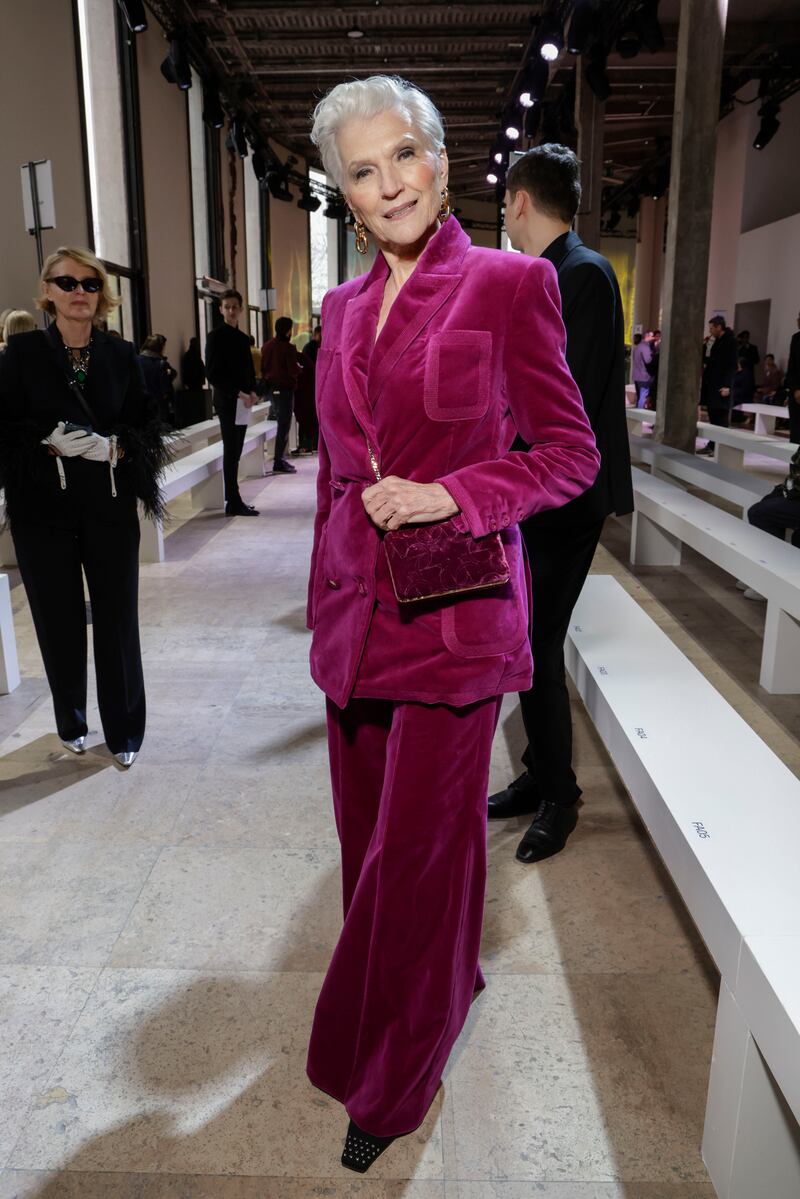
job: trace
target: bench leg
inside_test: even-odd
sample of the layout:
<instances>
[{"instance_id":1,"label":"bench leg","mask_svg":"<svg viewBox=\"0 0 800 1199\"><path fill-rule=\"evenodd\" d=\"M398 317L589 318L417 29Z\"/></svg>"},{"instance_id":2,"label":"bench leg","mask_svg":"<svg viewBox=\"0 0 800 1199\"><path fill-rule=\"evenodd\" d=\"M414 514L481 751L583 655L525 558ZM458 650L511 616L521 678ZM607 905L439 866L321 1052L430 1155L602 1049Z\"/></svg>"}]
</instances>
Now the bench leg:
<instances>
[{"instance_id":1,"label":"bench leg","mask_svg":"<svg viewBox=\"0 0 800 1199\"><path fill-rule=\"evenodd\" d=\"M161 521L154 522L153 520L145 518L140 514L140 538L139 561L143 563L152 563L161 562L165 560L163 525Z\"/></svg>"},{"instance_id":2,"label":"bench leg","mask_svg":"<svg viewBox=\"0 0 800 1199\"><path fill-rule=\"evenodd\" d=\"M242 475L249 478L256 477L263 477L265 473L264 458L264 437L259 437L255 445L242 457L240 466Z\"/></svg>"},{"instance_id":3,"label":"bench leg","mask_svg":"<svg viewBox=\"0 0 800 1199\"><path fill-rule=\"evenodd\" d=\"M719 1199L751 1199L759 1195L773 1199L795 1199L800 1193L800 1129L772 1077L733 997L723 981L721 986L702 1148L702 1156Z\"/></svg>"},{"instance_id":4,"label":"bench leg","mask_svg":"<svg viewBox=\"0 0 800 1199\"><path fill-rule=\"evenodd\" d=\"M717 443L716 452L716 461L721 465L739 470L744 470L744 451L737 447L725 445Z\"/></svg>"},{"instance_id":5,"label":"bench leg","mask_svg":"<svg viewBox=\"0 0 800 1199\"><path fill-rule=\"evenodd\" d=\"M222 473L218 471L207 479L191 488L191 502L194 507L212 509L224 507L224 486Z\"/></svg>"},{"instance_id":6,"label":"bench leg","mask_svg":"<svg viewBox=\"0 0 800 1199\"><path fill-rule=\"evenodd\" d=\"M7 527L0 535L0 565L7 566L17 566L16 552L10 531Z\"/></svg>"},{"instance_id":7,"label":"bench leg","mask_svg":"<svg viewBox=\"0 0 800 1199\"><path fill-rule=\"evenodd\" d=\"M800 624L789 614L781 609L775 601L769 600L767 606L760 676L760 685L771 694L800 694Z\"/></svg>"},{"instance_id":8,"label":"bench leg","mask_svg":"<svg viewBox=\"0 0 800 1199\"><path fill-rule=\"evenodd\" d=\"M8 694L19 686L20 678L8 576L3 574L0 577L0 694Z\"/></svg>"},{"instance_id":9,"label":"bench leg","mask_svg":"<svg viewBox=\"0 0 800 1199\"><path fill-rule=\"evenodd\" d=\"M678 538L661 528L638 510L633 514L630 551L630 560L633 565L648 566L680 566L682 543Z\"/></svg>"}]
</instances>

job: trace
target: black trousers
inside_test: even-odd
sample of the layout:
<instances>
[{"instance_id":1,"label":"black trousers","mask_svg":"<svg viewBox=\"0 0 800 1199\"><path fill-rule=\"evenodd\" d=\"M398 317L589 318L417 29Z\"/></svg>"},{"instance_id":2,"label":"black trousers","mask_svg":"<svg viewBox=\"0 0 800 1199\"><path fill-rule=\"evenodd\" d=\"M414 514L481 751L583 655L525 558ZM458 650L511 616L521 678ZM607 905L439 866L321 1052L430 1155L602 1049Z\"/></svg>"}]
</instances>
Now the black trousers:
<instances>
[{"instance_id":1,"label":"black trousers","mask_svg":"<svg viewBox=\"0 0 800 1199\"><path fill-rule=\"evenodd\" d=\"M547 528L537 527L535 520L520 525L529 560L532 579L532 648L534 663L533 687L520 695L520 705L528 743L522 761L539 786L542 797L563 804L573 803L581 795L572 766L572 724L564 661L564 644L572 611L590 569L603 526L602 520L590 524Z\"/></svg>"},{"instance_id":2,"label":"black trousers","mask_svg":"<svg viewBox=\"0 0 800 1199\"><path fill-rule=\"evenodd\" d=\"M285 457L293 411L294 392L290 389L281 389L273 392L272 398L277 414L277 429L274 456L274 461L277 465Z\"/></svg>"},{"instance_id":3,"label":"black trousers","mask_svg":"<svg viewBox=\"0 0 800 1199\"><path fill-rule=\"evenodd\" d=\"M244 443L247 426L235 424L236 401L214 389L214 405L220 424L223 447L223 474L225 498L226 504L237 504L241 502L238 480L238 471Z\"/></svg>"},{"instance_id":4,"label":"black trousers","mask_svg":"<svg viewBox=\"0 0 800 1199\"><path fill-rule=\"evenodd\" d=\"M786 528L793 529L791 541L793 546L800 547L800 499L788 499L783 496L781 487L777 487L771 494L751 506L748 511L748 520L750 524L783 540Z\"/></svg>"},{"instance_id":5,"label":"black trousers","mask_svg":"<svg viewBox=\"0 0 800 1199\"><path fill-rule=\"evenodd\" d=\"M789 414L789 441L795 444L800 443L800 402L794 399L794 395L790 392L787 398L787 403Z\"/></svg>"},{"instance_id":6,"label":"black trousers","mask_svg":"<svg viewBox=\"0 0 800 1199\"><path fill-rule=\"evenodd\" d=\"M139 525L135 510L130 521L101 525L88 514L77 516L69 528L15 521L10 525L19 567L33 617L37 637L53 699L57 731L62 740L72 740L86 734L87 672L87 625L83 573L87 581L90 599L98 701L105 742L113 753L139 750L145 734L146 706L138 623L138 572Z\"/></svg>"}]
</instances>

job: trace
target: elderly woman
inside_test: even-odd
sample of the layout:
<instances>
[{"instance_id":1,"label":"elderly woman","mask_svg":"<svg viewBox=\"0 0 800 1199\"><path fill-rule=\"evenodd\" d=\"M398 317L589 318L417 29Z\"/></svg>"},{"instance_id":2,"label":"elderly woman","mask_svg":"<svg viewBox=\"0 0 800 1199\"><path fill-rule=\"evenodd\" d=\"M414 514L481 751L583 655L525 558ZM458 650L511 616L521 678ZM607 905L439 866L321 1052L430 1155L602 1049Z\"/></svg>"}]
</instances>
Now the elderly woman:
<instances>
[{"instance_id":1,"label":"elderly woman","mask_svg":"<svg viewBox=\"0 0 800 1199\"><path fill-rule=\"evenodd\" d=\"M426 1114L474 993L485 985L478 965L485 883L486 801L490 752L503 694L531 685L526 572L516 522L533 513L567 503L594 482L599 459L577 389L568 371L555 270L547 261L474 247L449 211L442 120L428 96L402 79L377 77L337 85L316 108L312 135L328 174L339 184L356 221L356 247L364 253L372 236L380 252L371 271L328 293L323 306L323 344L317 363L320 468L309 598L312 676L326 694L334 811L342 850L344 925L317 1004L307 1068L313 1084L343 1102L351 1119L341 1163L363 1173L394 1137L415 1130ZM430 576L420 535L441 567L442 585ZM420 567L419 576L406 574L407 549ZM518 432L531 449L509 450ZM508 569L495 573L498 547Z\"/></svg>"},{"instance_id":2,"label":"elderly woman","mask_svg":"<svg viewBox=\"0 0 800 1199\"><path fill-rule=\"evenodd\" d=\"M57 731L65 747L76 754L85 753L87 690L86 578L90 597L98 700L105 742L123 768L133 765L145 732L145 697L138 629L138 499L150 516L161 514L158 474L167 457L155 406L145 389L134 346L94 327L119 301L111 291L105 268L90 250L61 248L47 258L42 272L38 305L55 319L46 332L32 331L13 336L0 359L0 468L10 528L53 699Z\"/></svg>"}]
</instances>

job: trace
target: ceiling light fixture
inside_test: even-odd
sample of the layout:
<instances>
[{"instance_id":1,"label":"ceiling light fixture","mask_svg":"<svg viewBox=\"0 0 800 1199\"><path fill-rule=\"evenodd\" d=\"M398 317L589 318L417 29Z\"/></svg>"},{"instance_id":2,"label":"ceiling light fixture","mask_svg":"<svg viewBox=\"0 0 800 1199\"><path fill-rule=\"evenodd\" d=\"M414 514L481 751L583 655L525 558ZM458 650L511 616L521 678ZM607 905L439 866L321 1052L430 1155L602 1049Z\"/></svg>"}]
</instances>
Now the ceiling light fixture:
<instances>
[{"instance_id":1,"label":"ceiling light fixture","mask_svg":"<svg viewBox=\"0 0 800 1199\"><path fill-rule=\"evenodd\" d=\"M177 85L180 90L189 90L192 85L191 66L186 42L184 38L176 35L170 39L170 46L168 54L162 63L160 69L162 74L167 81Z\"/></svg>"},{"instance_id":2,"label":"ceiling light fixture","mask_svg":"<svg viewBox=\"0 0 800 1199\"><path fill-rule=\"evenodd\" d=\"M540 29L538 39L539 53L546 62L552 62L556 60L564 46L563 28L559 22L551 16L543 19Z\"/></svg>"},{"instance_id":3,"label":"ceiling light fixture","mask_svg":"<svg viewBox=\"0 0 800 1199\"><path fill-rule=\"evenodd\" d=\"M770 142L780 127L780 122L778 118L780 111L780 106L774 102L768 102L758 111L761 121L759 129L752 147L761 151Z\"/></svg>"},{"instance_id":4,"label":"ceiling light fixture","mask_svg":"<svg viewBox=\"0 0 800 1199\"><path fill-rule=\"evenodd\" d=\"M130 31L134 33L139 33L145 31L148 27L148 22L143 0L118 0L118 4Z\"/></svg>"},{"instance_id":5,"label":"ceiling light fixture","mask_svg":"<svg viewBox=\"0 0 800 1199\"><path fill-rule=\"evenodd\" d=\"M347 31L346 36L352 40L359 40L365 38L365 34L356 21Z\"/></svg>"}]
</instances>

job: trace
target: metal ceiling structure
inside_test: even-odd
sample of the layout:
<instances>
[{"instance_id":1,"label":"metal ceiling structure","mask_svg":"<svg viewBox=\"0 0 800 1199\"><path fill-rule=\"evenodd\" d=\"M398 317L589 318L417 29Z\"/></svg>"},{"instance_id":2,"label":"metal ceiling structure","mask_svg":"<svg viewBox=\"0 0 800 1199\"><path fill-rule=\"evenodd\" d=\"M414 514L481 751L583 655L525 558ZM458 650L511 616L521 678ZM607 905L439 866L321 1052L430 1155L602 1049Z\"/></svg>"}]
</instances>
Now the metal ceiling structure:
<instances>
[{"instance_id":1,"label":"metal ceiling structure","mask_svg":"<svg viewBox=\"0 0 800 1199\"><path fill-rule=\"evenodd\" d=\"M517 78L529 54L534 53L543 15L564 15L572 6L565 0L431 3L420 0L374 0L370 3L269 0L147 0L166 30L186 38L191 58L201 74L214 79L228 108L241 110L252 132L273 139L314 164L317 158L308 136L313 106L337 81L388 72L408 78L429 92L445 118L454 195L492 200L494 190L486 181L486 166L505 106L514 93ZM611 92L605 108L605 161L609 181L628 181L646 162L669 151L676 70L679 3L662 0L659 12L664 39L663 49L625 59L612 49L606 63ZM789 60L800 61L800 25L796 2L732 1L726 40L724 97L732 88ZM545 105L556 107L559 97L567 94L583 61L563 51L552 65ZM599 7L611 29L623 31L640 0L601 0Z\"/></svg>"}]
</instances>

